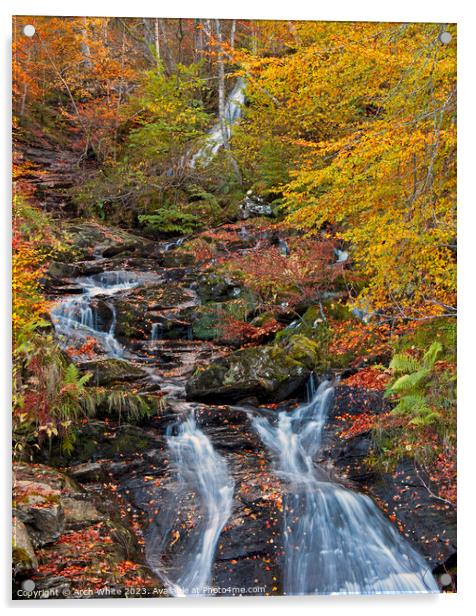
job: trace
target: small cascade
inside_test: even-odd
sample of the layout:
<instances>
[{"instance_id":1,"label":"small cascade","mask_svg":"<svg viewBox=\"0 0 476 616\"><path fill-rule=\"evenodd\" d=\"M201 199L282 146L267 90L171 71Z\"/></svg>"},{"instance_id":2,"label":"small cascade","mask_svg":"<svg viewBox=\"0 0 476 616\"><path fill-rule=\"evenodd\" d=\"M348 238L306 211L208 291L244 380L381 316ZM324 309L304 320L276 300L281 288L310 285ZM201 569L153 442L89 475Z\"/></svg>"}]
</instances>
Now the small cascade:
<instances>
[{"instance_id":1,"label":"small cascade","mask_svg":"<svg viewBox=\"0 0 476 616\"><path fill-rule=\"evenodd\" d=\"M240 76L227 98L225 105L225 125L228 140L231 136L231 130L233 125L242 117L243 107L245 100L245 82ZM206 163L210 161L224 144L221 124L219 121L209 130L205 144L191 157L190 164L193 168L199 160Z\"/></svg>"},{"instance_id":2,"label":"small cascade","mask_svg":"<svg viewBox=\"0 0 476 616\"><path fill-rule=\"evenodd\" d=\"M161 327L160 323L153 323L152 325L150 339L151 342L155 342L155 341L159 340L159 336L160 328Z\"/></svg>"},{"instance_id":3,"label":"small cascade","mask_svg":"<svg viewBox=\"0 0 476 616\"><path fill-rule=\"evenodd\" d=\"M347 261L349 257L349 255L348 251L337 249L334 250L334 251L336 258L336 263L343 263Z\"/></svg>"},{"instance_id":4,"label":"small cascade","mask_svg":"<svg viewBox=\"0 0 476 616\"><path fill-rule=\"evenodd\" d=\"M93 337L102 345L106 353L114 357L122 357L124 349L115 337L116 315L115 305L111 302L106 304L112 316L110 324L107 328L99 318L91 302L93 297L102 296L110 296L125 290L131 289L137 286L139 282L137 275L126 271L111 271L87 277L80 277L76 281L83 289L83 294L62 300L53 309L51 314L56 333L65 345L84 340L88 337Z\"/></svg>"},{"instance_id":5,"label":"small cascade","mask_svg":"<svg viewBox=\"0 0 476 616\"><path fill-rule=\"evenodd\" d=\"M278 244L278 249L281 255L285 256L289 256L290 254L290 249L288 244L284 239L280 238L279 237Z\"/></svg>"},{"instance_id":6,"label":"small cascade","mask_svg":"<svg viewBox=\"0 0 476 616\"><path fill-rule=\"evenodd\" d=\"M152 523L146 538L146 555L149 565L163 578L172 594L176 596L203 595L210 581L212 567L218 539L223 528L231 513L234 487L226 462L214 449L208 437L198 428L193 413L177 427L169 429L167 441L178 484L174 491L173 499L168 512L162 511L156 522L161 524L160 528ZM198 524L187 533L180 550L181 558L177 557L177 562L167 563L168 574L164 574L164 567L161 557L170 540L178 504L188 493L192 493L199 509L193 514Z\"/></svg>"},{"instance_id":7,"label":"small cascade","mask_svg":"<svg viewBox=\"0 0 476 616\"><path fill-rule=\"evenodd\" d=\"M291 412L281 411L275 423L262 416L252 417L254 428L273 456L277 474L284 479L287 489L283 501L283 538L284 542L283 583L285 593L291 595L344 593L349 594L373 594L438 592L438 587L424 560L384 516L369 497L352 491L330 481L324 471L314 464L313 459L320 450L322 433L333 398L334 390L330 382L324 381L317 388L312 380L309 387L309 401Z\"/></svg>"}]
</instances>

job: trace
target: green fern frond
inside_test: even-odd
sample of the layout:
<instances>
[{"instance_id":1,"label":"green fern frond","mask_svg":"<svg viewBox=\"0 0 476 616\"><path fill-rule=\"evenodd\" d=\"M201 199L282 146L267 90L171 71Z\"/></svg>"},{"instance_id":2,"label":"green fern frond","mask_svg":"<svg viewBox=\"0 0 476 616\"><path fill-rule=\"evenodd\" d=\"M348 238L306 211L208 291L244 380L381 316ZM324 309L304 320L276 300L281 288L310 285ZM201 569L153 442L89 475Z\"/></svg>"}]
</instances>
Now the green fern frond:
<instances>
[{"instance_id":1,"label":"green fern frond","mask_svg":"<svg viewBox=\"0 0 476 616\"><path fill-rule=\"evenodd\" d=\"M410 374L405 374L399 378L393 383L389 389L392 393L405 395L406 392L410 393L419 387L430 374L430 369L422 369Z\"/></svg>"},{"instance_id":2,"label":"green fern frond","mask_svg":"<svg viewBox=\"0 0 476 616\"><path fill-rule=\"evenodd\" d=\"M420 369L420 365L417 360L407 353L402 353L394 355L392 359L389 366L395 373L402 374L406 374L410 373L415 372Z\"/></svg>"},{"instance_id":3,"label":"green fern frond","mask_svg":"<svg viewBox=\"0 0 476 616\"><path fill-rule=\"evenodd\" d=\"M425 368L430 369L433 367L436 361L441 353L443 349L441 343L435 341L426 352L423 357L422 364Z\"/></svg>"}]
</instances>

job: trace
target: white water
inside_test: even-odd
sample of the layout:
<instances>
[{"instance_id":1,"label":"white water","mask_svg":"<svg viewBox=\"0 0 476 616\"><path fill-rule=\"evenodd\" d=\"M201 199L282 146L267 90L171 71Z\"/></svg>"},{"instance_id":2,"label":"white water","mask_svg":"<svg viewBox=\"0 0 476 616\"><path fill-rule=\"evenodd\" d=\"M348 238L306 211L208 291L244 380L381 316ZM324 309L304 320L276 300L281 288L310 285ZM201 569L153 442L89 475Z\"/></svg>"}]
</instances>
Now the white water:
<instances>
[{"instance_id":1,"label":"white water","mask_svg":"<svg viewBox=\"0 0 476 616\"><path fill-rule=\"evenodd\" d=\"M85 340L88 336L96 339L102 346L107 354L116 357L123 356L123 346L115 339L116 311L113 302L106 303L112 314L111 324L107 328L101 325L91 304L91 298L98 296L111 296L122 291L136 287L139 283L137 276L129 272L123 271L113 271L87 277L76 278L76 282L83 288L83 294L79 296L74 296L60 301L53 309L51 314L56 334L68 344L75 340Z\"/></svg>"},{"instance_id":2,"label":"white water","mask_svg":"<svg viewBox=\"0 0 476 616\"><path fill-rule=\"evenodd\" d=\"M231 513L234 487L226 462L214 449L209 439L197 426L193 413L179 425L175 435L168 435L167 440L172 464L175 469L179 486L174 494L176 504L188 492L194 493L199 509L193 514L198 523L196 527L188 531L181 550L180 562L169 567L173 571L164 575L164 567L160 557L164 548L169 542L173 528L169 527L165 532L152 527L146 542L146 554L148 562L166 582L169 590L173 596L204 595L210 580L212 567L218 539L223 528ZM171 510L168 514L173 521L174 516ZM164 513L163 518L169 517Z\"/></svg>"},{"instance_id":3,"label":"white water","mask_svg":"<svg viewBox=\"0 0 476 616\"><path fill-rule=\"evenodd\" d=\"M231 131L232 127L242 116L242 112L245 99L245 82L240 76L226 99L225 108L225 129L228 140L231 136ZM192 156L190 163L193 168L199 160L207 164L224 144L224 139L221 124L219 120L210 130L207 135L205 144Z\"/></svg>"},{"instance_id":4,"label":"white water","mask_svg":"<svg viewBox=\"0 0 476 616\"><path fill-rule=\"evenodd\" d=\"M151 329L150 341L155 341L159 340L160 327L160 323L153 323Z\"/></svg>"},{"instance_id":5,"label":"white water","mask_svg":"<svg viewBox=\"0 0 476 616\"><path fill-rule=\"evenodd\" d=\"M288 491L284 499L284 540L283 588L285 593L295 595L312 594L357 593L362 594L438 592L438 586L425 562L385 517L369 497L352 491L330 481L322 470L314 465L313 458L320 449L322 432L333 397L333 388L329 382L324 382L311 394L309 402L290 412L281 412L275 424L261 416L253 418L254 427L275 459L276 471L286 482Z\"/></svg>"}]
</instances>

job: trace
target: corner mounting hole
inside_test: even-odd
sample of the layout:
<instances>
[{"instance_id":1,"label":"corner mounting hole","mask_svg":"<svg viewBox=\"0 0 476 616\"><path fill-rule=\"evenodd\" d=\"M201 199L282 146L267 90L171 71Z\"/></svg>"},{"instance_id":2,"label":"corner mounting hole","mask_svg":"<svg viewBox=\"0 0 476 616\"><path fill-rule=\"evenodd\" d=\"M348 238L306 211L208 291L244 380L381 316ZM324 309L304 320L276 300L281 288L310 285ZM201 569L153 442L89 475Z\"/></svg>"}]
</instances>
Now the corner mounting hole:
<instances>
[{"instance_id":1,"label":"corner mounting hole","mask_svg":"<svg viewBox=\"0 0 476 616\"><path fill-rule=\"evenodd\" d=\"M24 26L23 31L24 35L28 37L33 37L36 31L36 30L34 26L30 24Z\"/></svg>"},{"instance_id":2,"label":"corner mounting hole","mask_svg":"<svg viewBox=\"0 0 476 616\"><path fill-rule=\"evenodd\" d=\"M452 36L449 31L444 31L439 35L439 39L442 44L449 44L452 38Z\"/></svg>"}]
</instances>

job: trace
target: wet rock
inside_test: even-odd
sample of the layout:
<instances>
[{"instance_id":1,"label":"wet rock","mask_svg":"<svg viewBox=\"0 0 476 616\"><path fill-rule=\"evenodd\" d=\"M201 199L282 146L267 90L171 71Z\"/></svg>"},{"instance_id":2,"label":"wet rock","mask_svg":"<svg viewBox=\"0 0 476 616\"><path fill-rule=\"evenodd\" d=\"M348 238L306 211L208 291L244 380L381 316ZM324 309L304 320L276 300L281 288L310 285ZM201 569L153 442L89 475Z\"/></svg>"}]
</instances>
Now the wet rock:
<instances>
[{"instance_id":1,"label":"wet rock","mask_svg":"<svg viewBox=\"0 0 476 616\"><path fill-rule=\"evenodd\" d=\"M261 401L279 402L289 396L304 384L310 373L309 369L301 363L289 358L283 350L278 347L264 347L246 348L216 361L204 370L193 375L186 384L187 399L214 402L228 402L237 401L254 395Z\"/></svg>"},{"instance_id":2,"label":"wet rock","mask_svg":"<svg viewBox=\"0 0 476 616\"><path fill-rule=\"evenodd\" d=\"M109 246L104 250L102 252L102 256L107 258L113 257L126 252L131 253L135 251L138 247L138 242L125 242L122 244Z\"/></svg>"},{"instance_id":3,"label":"wet rock","mask_svg":"<svg viewBox=\"0 0 476 616\"><path fill-rule=\"evenodd\" d=\"M323 448L321 455L331 462L337 474L336 478L355 490L362 491L370 495L387 516L391 516L398 527L426 559L434 572L439 573L454 566L456 559L456 512L453 506L435 497L439 486L433 486L431 478L410 459L401 460L394 471L385 472L369 463L369 456L374 455L374 445L371 430L366 430L354 436L341 439L339 435L343 425L337 418L344 415L357 416L363 413L370 415L378 415L389 410L389 402L383 398L383 391L350 386L341 383L336 386L334 403L323 436Z\"/></svg>"},{"instance_id":4,"label":"wet rock","mask_svg":"<svg viewBox=\"0 0 476 616\"><path fill-rule=\"evenodd\" d=\"M76 481L66 474L52 467L40 464L15 463L13 467L14 477L14 483L22 480L26 482L38 482L45 483L53 489L65 493L79 493L83 490Z\"/></svg>"},{"instance_id":5,"label":"wet rock","mask_svg":"<svg viewBox=\"0 0 476 616\"><path fill-rule=\"evenodd\" d=\"M161 323L161 329L165 332L170 332L171 337L179 337L186 334L188 323L186 319L187 308L195 303L194 295L189 291L178 284L168 283L133 290L115 300L116 314L116 321L115 334L122 341L127 344L131 338L140 339L149 339L153 323Z\"/></svg>"},{"instance_id":6,"label":"wet rock","mask_svg":"<svg viewBox=\"0 0 476 616\"><path fill-rule=\"evenodd\" d=\"M49 265L47 274L51 277L57 279L71 278L72 277L78 276L82 273L79 267L73 263L67 263L55 261L51 261Z\"/></svg>"},{"instance_id":7,"label":"wet rock","mask_svg":"<svg viewBox=\"0 0 476 616\"><path fill-rule=\"evenodd\" d=\"M456 511L452 506L434 497L426 486L436 489L432 484L428 474L421 470L418 471L411 460L403 460L394 472L375 477L375 481L368 486L369 493L374 496L379 504L385 506L389 515L394 514L397 521L401 524L406 536L425 557L435 572L441 572L452 567L456 564L457 545L456 524Z\"/></svg>"},{"instance_id":8,"label":"wet rock","mask_svg":"<svg viewBox=\"0 0 476 616\"><path fill-rule=\"evenodd\" d=\"M372 390L354 386L349 386L342 383L338 383L335 389L335 393L334 414L345 414L358 415L362 413L368 413L376 415L387 412L391 409L391 404L384 397L384 391Z\"/></svg>"}]
</instances>

